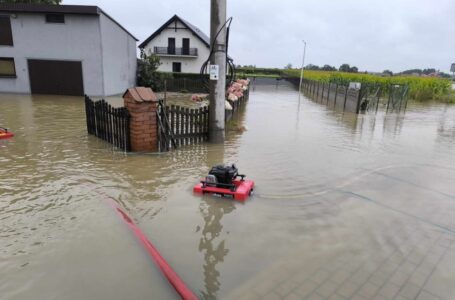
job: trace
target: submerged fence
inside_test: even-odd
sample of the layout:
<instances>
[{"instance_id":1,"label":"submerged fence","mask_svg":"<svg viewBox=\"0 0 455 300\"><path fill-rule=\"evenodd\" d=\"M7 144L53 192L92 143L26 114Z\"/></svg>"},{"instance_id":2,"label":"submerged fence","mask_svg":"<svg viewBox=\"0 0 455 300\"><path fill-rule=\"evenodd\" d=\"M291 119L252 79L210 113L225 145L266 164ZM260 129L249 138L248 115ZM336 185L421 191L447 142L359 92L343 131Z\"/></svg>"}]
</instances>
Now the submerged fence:
<instances>
[{"instance_id":1,"label":"submerged fence","mask_svg":"<svg viewBox=\"0 0 455 300\"><path fill-rule=\"evenodd\" d=\"M381 95L381 86L373 84L365 84L358 88L350 88L345 85L333 83L326 83L313 80L304 79L302 83L302 87L307 96L317 102L325 104L330 107L350 112L357 113L367 111L372 111L377 112L380 103ZM390 84L388 90L385 91L385 95L389 95L387 103L382 103L386 106L387 111L398 111L406 110L409 87L408 85L396 84ZM292 81L296 85L297 81Z\"/></svg>"},{"instance_id":2,"label":"submerged fence","mask_svg":"<svg viewBox=\"0 0 455 300\"><path fill-rule=\"evenodd\" d=\"M175 148L179 146L207 140L208 136L209 112L208 107L206 106L200 108L192 109L174 105L169 106L165 106L162 100L160 100L157 111L158 125L158 139L159 151L168 151L173 147Z\"/></svg>"},{"instance_id":3,"label":"submerged fence","mask_svg":"<svg viewBox=\"0 0 455 300\"><path fill-rule=\"evenodd\" d=\"M130 151L130 117L128 111L125 107L115 108L113 107L104 100L94 101L87 96L85 96L86 121L88 133L96 136L99 138L104 140L125 151Z\"/></svg>"},{"instance_id":4,"label":"submerged fence","mask_svg":"<svg viewBox=\"0 0 455 300\"><path fill-rule=\"evenodd\" d=\"M305 79L302 83L302 87L304 92L311 98L317 102L325 104L332 107L355 113L358 113L360 110L361 96L362 95L360 89L350 89L346 86L333 83L327 83L311 80Z\"/></svg>"},{"instance_id":5,"label":"submerged fence","mask_svg":"<svg viewBox=\"0 0 455 300\"><path fill-rule=\"evenodd\" d=\"M209 127L209 110L208 106L192 109L175 105L165 106L164 101L160 100L157 108L158 130L158 148L160 152L168 151L172 148L176 148L180 146L206 141L208 139ZM246 90L243 96L236 101L225 100L230 103L232 110L226 110L226 121L230 120L240 107L249 97L249 90Z\"/></svg>"},{"instance_id":6,"label":"submerged fence","mask_svg":"<svg viewBox=\"0 0 455 300\"><path fill-rule=\"evenodd\" d=\"M127 107L114 108L104 100L94 101L85 95L86 122L88 133L96 136L112 144L116 147L125 151L168 151L172 148L208 140L209 126L209 107L205 106L197 108L191 108L174 105L166 106L163 100L143 100L138 97L149 96L140 88L131 88L124 95L125 102ZM235 101L226 100L230 105L232 109L226 109L226 121L230 120L240 107L249 97L249 90L245 90L244 95Z\"/></svg>"},{"instance_id":7,"label":"submerged fence","mask_svg":"<svg viewBox=\"0 0 455 300\"><path fill-rule=\"evenodd\" d=\"M248 89L242 93L244 95L237 100L236 101L226 100L230 105L232 109L231 110L227 109L226 108L225 115L225 121L229 121L234 115L238 110L241 105L249 99L249 93L250 89Z\"/></svg>"}]
</instances>

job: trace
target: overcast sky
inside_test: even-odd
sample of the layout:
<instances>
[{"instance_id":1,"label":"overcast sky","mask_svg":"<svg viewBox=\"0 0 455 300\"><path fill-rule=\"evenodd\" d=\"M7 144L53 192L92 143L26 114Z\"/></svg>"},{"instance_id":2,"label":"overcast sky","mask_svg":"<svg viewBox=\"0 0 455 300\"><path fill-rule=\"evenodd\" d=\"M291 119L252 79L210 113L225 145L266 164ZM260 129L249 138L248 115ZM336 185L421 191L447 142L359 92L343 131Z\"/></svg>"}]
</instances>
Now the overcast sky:
<instances>
[{"instance_id":1,"label":"overcast sky","mask_svg":"<svg viewBox=\"0 0 455 300\"><path fill-rule=\"evenodd\" d=\"M236 64L266 67L283 67L290 62L295 67L301 66L303 49L302 39L307 40L307 51L305 63L320 65L327 64L339 67L343 62L357 66L360 70L381 71L388 69L395 72L407 69L433 67L449 73L450 64L455 62L455 0L248 0L228 0L228 15L233 17L231 28L229 55L234 58ZM172 16L176 14L197 26L209 36L209 22L210 0L64 0L62 4L82 4L99 6L137 37L141 42Z\"/></svg>"}]
</instances>

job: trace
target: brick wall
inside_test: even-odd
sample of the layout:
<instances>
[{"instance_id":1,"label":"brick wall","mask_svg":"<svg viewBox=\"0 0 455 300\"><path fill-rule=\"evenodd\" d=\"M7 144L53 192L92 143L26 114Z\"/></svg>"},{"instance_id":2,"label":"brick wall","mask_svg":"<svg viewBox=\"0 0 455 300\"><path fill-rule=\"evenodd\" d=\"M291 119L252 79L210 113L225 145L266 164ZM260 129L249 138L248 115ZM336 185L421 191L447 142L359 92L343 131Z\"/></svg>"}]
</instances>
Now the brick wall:
<instances>
[{"instance_id":1,"label":"brick wall","mask_svg":"<svg viewBox=\"0 0 455 300\"><path fill-rule=\"evenodd\" d=\"M130 132L131 150L134 152L155 152L158 150L157 133L157 121L156 117L157 103L156 101L136 101L129 93L125 93L124 98L124 103L130 114Z\"/></svg>"}]
</instances>

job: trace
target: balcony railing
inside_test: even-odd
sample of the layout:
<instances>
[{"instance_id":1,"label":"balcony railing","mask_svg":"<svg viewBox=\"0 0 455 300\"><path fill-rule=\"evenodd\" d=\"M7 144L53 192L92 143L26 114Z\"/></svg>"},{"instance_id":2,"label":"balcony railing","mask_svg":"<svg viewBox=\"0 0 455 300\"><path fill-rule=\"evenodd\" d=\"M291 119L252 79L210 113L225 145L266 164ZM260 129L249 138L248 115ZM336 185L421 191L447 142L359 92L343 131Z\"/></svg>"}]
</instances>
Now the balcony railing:
<instances>
[{"instance_id":1,"label":"balcony railing","mask_svg":"<svg viewBox=\"0 0 455 300\"><path fill-rule=\"evenodd\" d=\"M197 48L186 48L166 47L154 47L154 53L160 55L168 55L187 56L198 56L198 53Z\"/></svg>"}]
</instances>

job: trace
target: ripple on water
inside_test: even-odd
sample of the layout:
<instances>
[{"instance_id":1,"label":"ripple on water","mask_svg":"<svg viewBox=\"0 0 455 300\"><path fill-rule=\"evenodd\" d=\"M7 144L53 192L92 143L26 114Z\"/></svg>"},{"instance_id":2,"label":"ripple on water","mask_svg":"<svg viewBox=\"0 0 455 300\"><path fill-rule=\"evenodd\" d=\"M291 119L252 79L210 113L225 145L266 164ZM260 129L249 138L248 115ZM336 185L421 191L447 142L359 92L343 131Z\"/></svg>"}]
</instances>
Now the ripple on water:
<instances>
[{"instance_id":1,"label":"ripple on water","mask_svg":"<svg viewBox=\"0 0 455 300\"><path fill-rule=\"evenodd\" d=\"M337 257L354 265L362 265L369 256L378 260L392 251L403 254L414 238L428 235L443 228L455 229L453 195L452 183L455 179L455 108L451 106L410 104L405 114L388 114L380 110L377 114L355 115L333 111L325 106L302 98L299 105L296 92L285 86L272 86L253 90L245 111L238 115L234 125L247 127L248 131L228 130L226 144L202 144L186 146L172 152L156 155L123 154L97 138L86 135L83 102L81 98L12 96L2 100L0 122L15 130L16 135L13 140L0 144L0 195L0 278L11 278L0 283L0 294L11 300L41 290L44 298L61 298L64 292L75 297L102 298L103 293L95 287L109 287L109 299L118 299L127 291L141 299L151 289L158 290L168 285L149 271L153 270L132 238L100 201L100 195L112 197L128 211L193 289L210 298L223 296L264 270L270 277L271 264L288 262L287 269L311 270L310 265L320 268ZM193 195L190 188L216 163L236 163L240 171L256 181L256 196L244 204ZM84 291L75 291L73 283L94 282ZM136 294L123 283L138 285Z\"/></svg>"}]
</instances>

